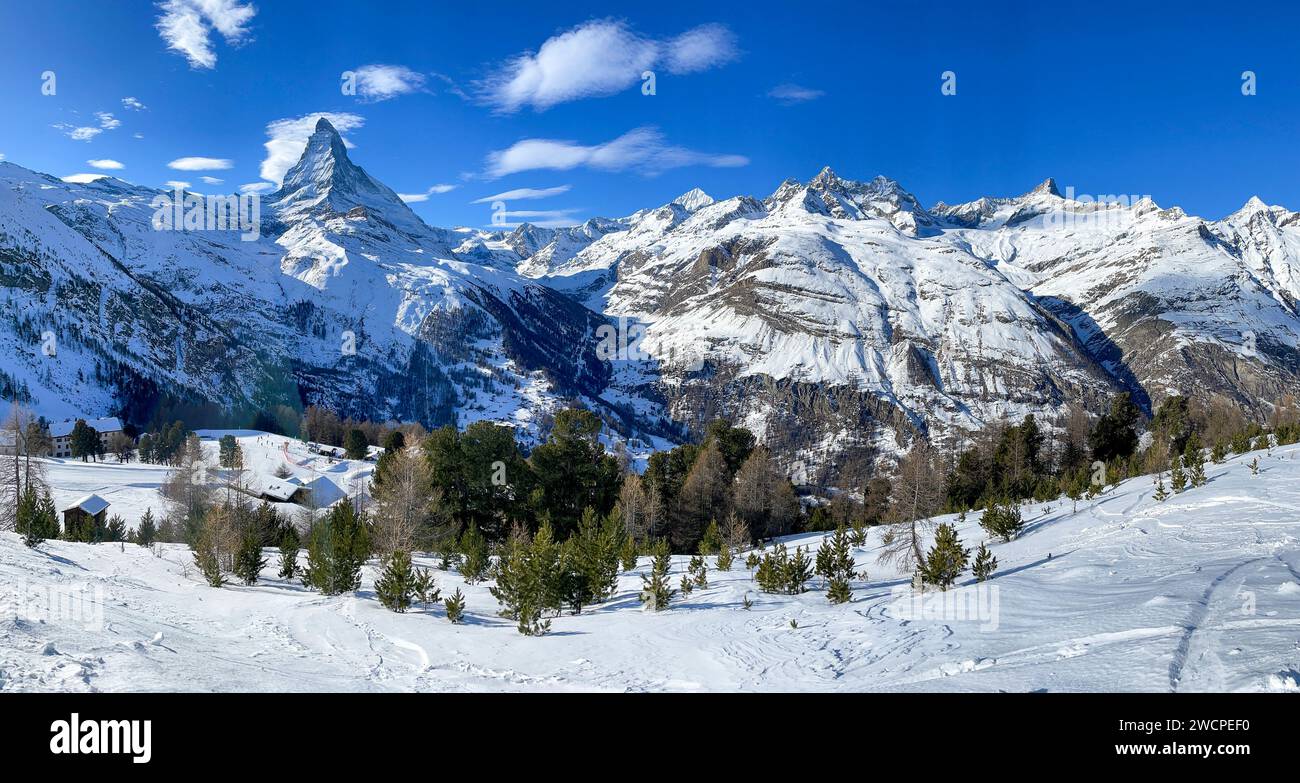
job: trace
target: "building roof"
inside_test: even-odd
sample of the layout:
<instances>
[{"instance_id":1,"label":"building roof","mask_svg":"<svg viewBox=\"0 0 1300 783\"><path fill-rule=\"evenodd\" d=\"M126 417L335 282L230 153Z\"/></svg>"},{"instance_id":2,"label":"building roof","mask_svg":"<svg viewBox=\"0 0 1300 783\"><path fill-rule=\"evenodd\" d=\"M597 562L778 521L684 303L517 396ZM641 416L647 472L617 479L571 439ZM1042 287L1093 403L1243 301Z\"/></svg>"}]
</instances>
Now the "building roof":
<instances>
[{"instance_id":1,"label":"building roof","mask_svg":"<svg viewBox=\"0 0 1300 783\"><path fill-rule=\"evenodd\" d=\"M103 418L86 420L87 425L94 429L99 433L108 433L122 430L122 425L118 417L105 417ZM50 433L52 437L62 437L70 435L76 423L76 419L69 419L61 422L52 423L49 428Z\"/></svg>"},{"instance_id":2,"label":"building roof","mask_svg":"<svg viewBox=\"0 0 1300 783\"><path fill-rule=\"evenodd\" d=\"M296 476L282 479L273 475L258 473L254 473L247 479L247 489L251 494L267 497L280 502L288 502L298 490L307 489Z\"/></svg>"},{"instance_id":3,"label":"building roof","mask_svg":"<svg viewBox=\"0 0 1300 783\"><path fill-rule=\"evenodd\" d=\"M84 512L93 516L98 514L109 507L109 502L96 494L91 494L77 500L77 501L63 510L68 511L78 507Z\"/></svg>"}]
</instances>

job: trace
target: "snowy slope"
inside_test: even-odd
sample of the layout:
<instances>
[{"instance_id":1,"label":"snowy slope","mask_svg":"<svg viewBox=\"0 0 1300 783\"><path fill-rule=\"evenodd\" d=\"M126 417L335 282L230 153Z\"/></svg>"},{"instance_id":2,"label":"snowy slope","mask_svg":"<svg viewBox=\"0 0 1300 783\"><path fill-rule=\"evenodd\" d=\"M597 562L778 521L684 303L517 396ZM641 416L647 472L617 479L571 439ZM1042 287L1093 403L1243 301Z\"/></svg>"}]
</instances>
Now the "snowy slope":
<instances>
[{"instance_id":1,"label":"snowy slope","mask_svg":"<svg viewBox=\"0 0 1300 783\"><path fill-rule=\"evenodd\" d=\"M455 573L437 572L444 593L461 586L468 598L468 622L454 627L438 609L395 615L373 600L371 566L357 596L326 598L277 579L269 567L261 584L213 589L202 584L183 547L165 547L160 558L139 547L52 542L28 551L13 534L0 534L0 591L38 609L45 596L88 595L86 616L51 618L30 610L0 614L0 690L198 690L460 691L519 690L707 691L712 690L825 691L907 690L1024 691L1249 691L1300 690L1300 446L1238 457L1208 469L1209 484L1157 503L1148 477L1131 480L1071 512L1069 500L1025 506L1026 533L1014 542L989 544L1000 564L983 612L964 617L913 612L907 578L878 563L879 529L854 554L870 579L854 583L853 602L832 607L819 589L795 597L758 594L740 562L730 574L710 573L710 585L658 614L638 608L638 574L624 574L615 598L578 616L565 615L541 638L522 637L497 611L486 585L464 585ZM972 548L984 537L972 517L959 532ZM815 545L820 536L802 536L789 543ZM1253 477L1245 463L1259 458L1261 473ZM748 612L739 606L747 592L755 604ZM687 564L679 558L673 581Z\"/></svg>"}]
</instances>

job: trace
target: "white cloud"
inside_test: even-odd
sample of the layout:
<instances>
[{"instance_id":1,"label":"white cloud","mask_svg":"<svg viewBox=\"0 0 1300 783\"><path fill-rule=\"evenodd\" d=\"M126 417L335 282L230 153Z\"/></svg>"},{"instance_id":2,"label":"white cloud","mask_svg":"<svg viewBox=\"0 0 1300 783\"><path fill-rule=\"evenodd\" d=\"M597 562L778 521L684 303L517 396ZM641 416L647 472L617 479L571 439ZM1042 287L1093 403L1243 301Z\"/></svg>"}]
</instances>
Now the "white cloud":
<instances>
[{"instance_id":1,"label":"white cloud","mask_svg":"<svg viewBox=\"0 0 1300 783\"><path fill-rule=\"evenodd\" d=\"M191 182L172 180L164 183L169 189L179 189L183 190L191 188Z\"/></svg>"},{"instance_id":2,"label":"white cloud","mask_svg":"<svg viewBox=\"0 0 1300 783\"><path fill-rule=\"evenodd\" d=\"M166 0L159 5L161 13L155 25L168 48L185 55L191 67L212 69L218 60L212 48L211 33L215 30L231 45L242 43L248 34L247 25L257 13L252 4L243 4L236 0Z\"/></svg>"},{"instance_id":3,"label":"white cloud","mask_svg":"<svg viewBox=\"0 0 1300 783\"><path fill-rule=\"evenodd\" d=\"M223 170L232 168L233 164L232 160L197 156L179 158L168 163L167 166L175 170L190 171Z\"/></svg>"},{"instance_id":4,"label":"white cloud","mask_svg":"<svg viewBox=\"0 0 1300 783\"><path fill-rule=\"evenodd\" d=\"M425 76L404 66L396 65L371 64L357 68L353 71L357 97L364 102L375 102L387 100L402 95L418 91L423 88L426 80Z\"/></svg>"},{"instance_id":5,"label":"white cloud","mask_svg":"<svg viewBox=\"0 0 1300 783\"><path fill-rule=\"evenodd\" d=\"M123 107L130 110L139 111L147 109L147 107L140 101L134 97L127 96L121 99Z\"/></svg>"},{"instance_id":6,"label":"white cloud","mask_svg":"<svg viewBox=\"0 0 1300 783\"><path fill-rule=\"evenodd\" d=\"M640 81L643 73L661 65L672 73L688 73L703 70L728 62L736 57L734 36L722 25L703 25L663 43L640 35L622 22L605 20L589 22L545 41L536 53L527 52L510 59L478 85L481 100L503 112L514 112L530 104L536 111L543 111L557 104L582 98L612 95Z\"/></svg>"},{"instance_id":7,"label":"white cloud","mask_svg":"<svg viewBox=\"0 0 1300 783\"><path fill-rule=\"evenodd\" d=\"M221 184L225 181L223 179L204 175L200 177L201 181L207 184Z\"/></svg>"},{"instance_id":8,"label":"white cloud","mask_svg":"<svg viewBox=\"0 0 1300 783\"><path fill-rule=\"evenodd\" d=\"M511 190L477 199L471 202L472 204L487 203L500 200L501 201L541 199L563 194L572 188L568 185L562 185L548 188L522 188Z\"/></svg>"},{"instance_id":9,"label":"white cloud","mask_svg":"<svg viewBox=\"0 0 1300 783\"><path fill-rule=\"evenodd\" d=\"M99 122L102 129L107 130L115 129L121 125L121 121L115 118L113 114L108 112L99 111L95 112L95 116Z\"/></svg>"},{"instance_id":10,"label":"white cloud","mask_svg":"<svg viewBox=\"0 0 1300 783\"><path fill-rule=\"evenodd\" d=\"M266 182L259 182L255 183L250 183L239 186L240 193L263 193L275 190L277 187L274 183Z\"/></svg>"},{"instance_id":11,"label":"white cloud","mask_svg":"<svg viewBox=\"0 0 1300 783\"><path fill-rule=\"evenodd\" d=\"M87 184L106 177L109 175L90 173L80 173L63 177L62 181L75 184Z\"/></svg>"},{"instance_id":12,"label":"white cloud","mask_svg":"<svg viewBox=\"0 0 1300 783\"><path fill-rule=\"evenodd\" d=\"M671 73L684 74L702 71L725 64L736 58L738 53L735 36L726 26L718 24L706 24L685 32L667 43L665 57L666 66Z\"/></svg>"},{"instance_id":13,"label":"white cloud","mask_svg":"<svg viewBox=\"0 0 1300 783\"><path fill-rule=\"evenodd\" d=\"M422 193L410 194L398 194L402 201L409 203L414 203L427 201L430 195L447 193L457 188L459 185L451 184L435 184Z\"/></svg>"},{"instance_id":14,"label":"white cloud","mask_svg":"<svg viewBox=\"0 0 1300 783\"><path fill-rule=\"evenodd\" d=\"M790 105L814 100L821 97L825 94L822 90L804 87L796 84L786 83L773 88L766 94L770 97L785 105Z\"/></svg>"},{"instance_id":15,"label":"white cloud","mask_svg":"<svg viewBox=\"0 0 1300 783\"><path fill-rule=\"evenodd\" d=\"M90 166L97 169L106 170L119 170L125 167L121 162L110 159L93 159L86 161Z\"/></svg>"},{"instance_id":16,"label":"white cloud","mask_svg":"<svg viewBox=\"0 0 1300 783\"><path fill-rule=\"evenodd\" d=\"M318 112L295 118L286 118L273 121L267 125L266 130L269 140L264 144L268 155L261 164L259 176L278 187L282 182L284 174L298 161L319 119L326 118L341 135L363 126L365 121L363 117L352 113ZM343 136L344 145L350 149L353 145Z\"/></svg>"},{"instance_id":17,"label":"white cloud","mask_svg":"<svg viewBox=\"0 0 1300 783\"><path fill-rule=\"evenodd\" d=\"M77 127L66 123L59 123L52 126L62 132L73 140L89 142L103 131L101 128L86 126Z\"/></svg>"},{"instance_id":18,"label":"white cloud","mask_svg":"<svg viewBox=\"0 0 1300 783\"><path fill-rule=\"evenodd\" d=\"M506 149L490 153L488 157L488 175L498 177L529 170L567 170L582 166L607 171L635 170L649 176L668 169L688 166L735 167L747 165L749 159L741 155L703 153L667 144L662 134L656 128L645 127L632 130L609 142L590 146L580 145L570 141L543 139L525 139Z\"/></svg>"},{"instance_id":19,"label":"white cloud","mask_svg":"<svg viewBox=\"0 0 1300 783\"><path fill-rule=\"evenodd\" d=\"M145 137L144 136L141 132L137 132L132 135L136 139L142 139Z\"/></svg>"}]
</instances>

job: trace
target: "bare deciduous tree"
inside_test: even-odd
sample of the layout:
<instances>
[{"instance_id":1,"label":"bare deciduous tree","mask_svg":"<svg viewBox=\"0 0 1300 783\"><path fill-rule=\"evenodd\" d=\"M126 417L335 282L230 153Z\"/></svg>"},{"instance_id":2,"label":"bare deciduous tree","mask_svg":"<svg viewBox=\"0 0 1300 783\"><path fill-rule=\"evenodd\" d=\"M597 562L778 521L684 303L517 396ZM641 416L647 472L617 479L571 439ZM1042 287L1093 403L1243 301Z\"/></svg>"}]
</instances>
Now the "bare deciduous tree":
<instances>
[{"instance_id":1,"label":"bare deciduous tree","mask_svg":"<svg viewBox=\"0 0 1300 783\"><path fill-rule=\"evenodd\" d=\"M893 484L893 500L890 511L891 524L881 556L882 560L896 564L901 570L912 571L923 559L922 541L935 527L932 517L941 509L943 498L943 476L936 454L928 444L918 441L900 462Z\"/></svg>"}]
</instances>

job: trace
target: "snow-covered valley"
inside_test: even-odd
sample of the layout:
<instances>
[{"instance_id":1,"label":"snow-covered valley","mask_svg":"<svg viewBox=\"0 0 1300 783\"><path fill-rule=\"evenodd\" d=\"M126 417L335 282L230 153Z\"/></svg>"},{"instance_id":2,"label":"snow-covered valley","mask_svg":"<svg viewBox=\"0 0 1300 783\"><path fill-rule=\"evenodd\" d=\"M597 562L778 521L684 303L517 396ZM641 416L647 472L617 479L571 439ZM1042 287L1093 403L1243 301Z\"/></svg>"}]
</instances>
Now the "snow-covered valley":
<instances>
[{"instance_id":1,"label":"snow-covered valley","mask_svg":"<svg viewBox=\"0 0 1300 783\"><path fill-rule=\"evenodd\" d=\"M274 552L257 586L208 587L183 545L79 544L51 540L29 550L14 533L0 533L0 691L1300 691L1300 445L1232 457L1208 468L1208 483L1157 502L1150 476L1131 479L1091 500L1025 504L1025 532L1010 543L988 541L1000 564L991 580L976 587L968 570L949 594L927 591L918 604L908 577L879 562L881 528L874 528L853 556L868 578L854 581L852 602L831 606L817 578L801 596L760 594L741 555L726 574L710 569L707 587L674 599L668 611L643 612L638 597L648 558L620 577L617 593L606 603L555 618L549 634L528 638L501 616L486 583L466 585L455 571L438 571L433 556L415 558L434 570L444 596L460 588L468 599L465 623L450 624L440 606L393 614L374 599L375 561L368 564L358 593L329 598L277 577ZM149 466L49 462L50 483L61 493L100 491L133 526L144 507L162 505L155 488L162 471ZM279 439L246 432L240 442L252 460L273 464L284 451ZM974 549L986 537L975 513L957 527L964 545ZM787 538L787 545L817 547L821 533ZM362 463L337 462L339 475L358 476ZM673 585L686 567L686 558L674 558Z\"/></svg>"}]
</instances>

